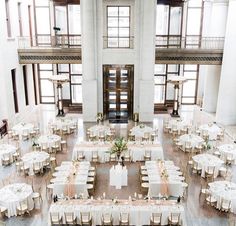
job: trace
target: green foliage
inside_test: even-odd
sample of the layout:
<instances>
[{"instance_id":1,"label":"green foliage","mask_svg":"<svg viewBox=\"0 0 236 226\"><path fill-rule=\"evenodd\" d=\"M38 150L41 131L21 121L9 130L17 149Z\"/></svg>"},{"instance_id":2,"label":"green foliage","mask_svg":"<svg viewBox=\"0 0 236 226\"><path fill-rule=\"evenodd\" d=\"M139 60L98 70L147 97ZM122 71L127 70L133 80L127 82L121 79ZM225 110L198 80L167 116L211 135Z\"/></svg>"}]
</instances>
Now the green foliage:
<instances>
[{"instance_id":1,"label":"green foliage","mask_svg":"<svg viewBox=\"0 0 236 226\"><path fill-rule=\"evenodd\" d=\"M128 149L127 145L127 141L122 137L123 138L117 138L114 143L114 144L111 148L111 149L110 153L113 154L122 155L120 154Z\"/></svg>"}]
</instances>

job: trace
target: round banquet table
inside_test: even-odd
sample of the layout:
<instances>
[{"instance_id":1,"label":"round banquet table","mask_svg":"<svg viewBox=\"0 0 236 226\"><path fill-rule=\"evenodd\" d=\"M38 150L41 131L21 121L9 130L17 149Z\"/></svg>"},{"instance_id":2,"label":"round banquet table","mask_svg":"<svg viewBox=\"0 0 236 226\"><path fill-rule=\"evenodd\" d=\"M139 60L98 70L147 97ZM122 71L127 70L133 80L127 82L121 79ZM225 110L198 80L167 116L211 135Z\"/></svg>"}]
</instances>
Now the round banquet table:
<instances>
[{"instance_id":1,"label":"round banquet table","mask_svg":"<svg viewBox=\"0 0 236 226\"><path fill-rule=\"evenodd\" d=\"M53 122L51 124L52 126L57 128L60 129L67 128L69 130L70 127L75 125L76 124L76 120L75 120L71 118L66 118L64 119L57 119Z\"/></svg>"},{"instance_id":2,"label":"round banquet table","mask_svg":"<svg viewBox=\"0 0 236 226\"><path fill-rule=\"evenodd\" d=\"M191 125L190 124L190 123L184 120L178 119L170 119L172 120L168 121L168 126L172 129L176 128L180 134L180 130L185 128Z\"/></svg>"},{"instance_id":3,"label":"round banquet table","mask_svg":"<svg viewBox=\"0 0 236 226\"><path fill-rule=\"evenodd\" d=\"M39 137L38 142L41 146L44 146L45 145L49 147L50 148L54 145L60 145L61 137L57 135L53 134L51 135L43 135Z\"/></svg>"},{"instance_id":4,"label":"round banquet table","mask_svg":"<svg viewBox=\"0 0 236 226\"><path fill-rule=\"evenodd\" d=\"M34 126L32 123L20 123L16 125L12 128L13 132L15 132L15 133L20 135L25 134L29 134L32 130L33 132Z\"/></svg>"},{"instance_id":5,"label":"round banquet table","mask_svg":"<svg viewBox=\"0 0 236 226\"><path fill-rule=\"evenodd\" d=\"M92 134L96 136L105 135L110 133L111 132L110 127L103 125L96 125L94 126L93 126L88 129L90 132Z\"/></svg>"},{"instance_id":6,"label":"round banquet table","mask_svg":"<svg viewBox=\"0 0 236 226\"><path fill-rule=\"evenodd\" d=\"M14 184L10 184L0 189L0 205L5 207L8 209L7 214L8 217L15 216L17 216L17 208L21 201L22 202L27 201L29 210L32 210L34 206L34 202L32 198L33 191L31 185L30 185L23 183L12 183Z\"/></svg>"},{"instance_id":7,"label":"round banquet table","mask_svg":"<svg viewBox=\"0 0 236 226\"><path fill-rule=\"evenodd\" d=\"M202 133L204 132L202 131L207 131L207 132L209 135L209 140L216 140L217 138L217 133L218 135L221 131L222 133L222 129L220 128L215 124L203 124L205 125L201 125L199 128L199 129L201 132Z\"/></svg>"},{"instance_id":8,"label":"round banquet table","mask_svg":"<svg viewBox=\"0 0 236 226\"><path fill-rule=\"evenodd\" d=\"M51 156L49 154L43 151L33 151L35 152L31 152L27 153L21 158L25 166L29 166L30 170L30 175L31 175L35 174L33 172L33 168L34 164L38 164L37 163L41 166L39 167L43 167L43 163Z\"/></svg>"},{"instance_id":9,"label":"round banquet table","mask_svg":"<svg viewBox=\"0 0 236 226\"><path fill-rule=\"evenodd\" d=\"M0 144L0 158L1 160L3 156L5 155L9 155L10 159L10 161L13 161L13 155L16 151L18 149L14 146L9 144ZM0 160L0 166L2 163Z\"/></svg>"},{"instance_id":10,"label":"round banquet table","mask_svg":"<svg viewBox=\"0 0 236 226\"><path fill-rule=\"evenodd\" d=\"M185 135L181 135L179 138L180 142L183 146L183 148L185 148L185 144L189 142L193 148L204 142L203 138L200 137L200 136L192 134L183 134Z\"/></svg>"},{"instance_id":11,"label":"round banquet table","mask_svg":"<svg viewBox=\"0 0 236 226\"><path fill-rule=\"evenodd\" d=\"M143 137L145 133L150 133L150 136L154 131L154 129L145 125L143 125L143 127L140 125L136 126L131 129L131 134L135 136L135 138L141 138Z\"/></svg>"},{"instance_id":12,"label":"round banquet table","mask_svg":"<svg viewBox=\"0 0 236 226\"><path fill-rule=\"evenodd\" d=\"M225 161L228 156L232 156L232 157L236 162L236 146L233 144L226 144L219 146L218 149L221 154L221 159Z\"/></svg>"},{"instance_id":13,"label":"round banquet table","mask_svg":"<svg viewBox=\"0 0 236 226\"><path fill-rule=\"evenodd\" d=\"M214 178L218 177L219 169L224 162L225 161L223 161L217 157L213 155L209 154L200 154L192 157L194 162L196 162L202 168L202 172L201 176L204 177L205 177L205 171L206 171L208 167L215 167L214 174Z\"/></svg>"},{"instance_id":14,"label":"round banquet table","mask_svg":"<svg viewBox=\"0 0 236 226\"><path fill-rule=\"evenodd\" d=\"M209 191L212 196L217 199L217 208L220 208L222 199L226 200L231 201L231 211L234 213L236 213L236 184L232 182L228 181L214 181L216 182L209 183Z\"/></svg>"}]
</instances>

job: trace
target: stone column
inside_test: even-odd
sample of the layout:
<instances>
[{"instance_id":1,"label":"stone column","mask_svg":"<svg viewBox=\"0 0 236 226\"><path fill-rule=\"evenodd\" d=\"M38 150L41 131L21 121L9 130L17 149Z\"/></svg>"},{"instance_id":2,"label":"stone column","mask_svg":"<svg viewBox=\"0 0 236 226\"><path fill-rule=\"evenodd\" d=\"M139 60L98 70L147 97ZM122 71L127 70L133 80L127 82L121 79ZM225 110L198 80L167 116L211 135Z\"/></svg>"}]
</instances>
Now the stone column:
<instances>
[{"instance_id":1,"label":"stone column","mask_svg":"<svg viewBox=\"0 0 236 226\"><path fill-rule=\"evenodd\" d=\"M96 30L96 0L81 0L81 16L82 38L82 54L83 76L83 81L82 86L83 92L83 117L84 121L96 121L97 109L97 75L96 71L97 63Z\"/></svg>"},{"instance_id":2,"label":"stone column","mask_svg":"<svg viewBox=\"0 0 236 226\"><path fill-rule=\"evenodd\" d=\"M209 0L204 2L204 16L207 16L204 18L203 31L203 37L224 37L225 35L226 21L227 18L228 4L226 0L220 0L211 1ZM221 70L221 66L215 65L211 65L206 67L205 74L204 99L203 97L203 109L207 112L216 112L217 103L219 87L220 76ZM209 15L211 15L210 18L210 23L209 20ZM211 9L211 14L210 12Z\"/></svg>"},{"instance_id":3,"label":"stone column","mask_svg":"<svg viewBox=\"0 0 236 226\"><path fill-rule=\"evenodd\" d=\"M142 23L140 29L140 84L139 95L139 121L152 121L154 116L154 75L155 53L155 33L156 27L155 29L156 17L156 0L140 0L140 10L141 14L140 16Z\"/></svg>"},{"instance_id":4,"label":"stone column","mask_svg":"<svg viewBox=\"0 0 236 226\"><path fill-rule=\"evenodd\" d=\"M229 0L229 3L227 21L225 39L223 59L222 66L218 98L216 116L216 121L225 125L236 124L236 66L236 28L235 24L236 20L236 0Z\"/></svg>"}]
</instances>

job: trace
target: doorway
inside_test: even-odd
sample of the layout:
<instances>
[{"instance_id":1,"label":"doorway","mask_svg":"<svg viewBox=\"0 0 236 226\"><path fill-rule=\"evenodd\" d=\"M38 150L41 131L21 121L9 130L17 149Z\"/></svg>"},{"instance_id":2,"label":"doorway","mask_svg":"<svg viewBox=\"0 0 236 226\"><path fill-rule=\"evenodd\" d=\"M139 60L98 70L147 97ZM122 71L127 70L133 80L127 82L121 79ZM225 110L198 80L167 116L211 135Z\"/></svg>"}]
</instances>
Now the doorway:
<instances>
[{"instance_id":1,"label":"doorway","mask_svg":"<svg viewBox=\"0 0 236 226\"><path fill-rule=\"evenodd\" d=\"M103 99L104 113L105 118L108 119L112 123L124 123L128 122L128 119L132 117L133 111L133 85L134 65L103 65L103 85L104 95Z\"/></svg>"}]
</instances>

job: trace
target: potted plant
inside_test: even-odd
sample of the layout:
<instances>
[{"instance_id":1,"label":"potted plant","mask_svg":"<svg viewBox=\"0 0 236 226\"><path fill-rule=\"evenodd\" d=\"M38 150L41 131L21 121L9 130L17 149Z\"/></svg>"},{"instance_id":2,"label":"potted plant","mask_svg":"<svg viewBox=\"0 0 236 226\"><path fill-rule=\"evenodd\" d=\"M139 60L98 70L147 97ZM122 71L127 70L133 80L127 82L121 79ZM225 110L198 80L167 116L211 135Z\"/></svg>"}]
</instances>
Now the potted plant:
<instances>
[{"instance_id":1,"label":"potted plant","mask_svg":"<svg viewBox=\"0 0 236 226\"><path fill-rule=\"evenodd\" d=\"M110 154L116 154L116 155L118 159L118 161L119 161L121 154L128 149L127 145L127 141L122 137L123 138L117 138L114 143L112 147L111 146Z\"/></svg>"}]
</instances>

